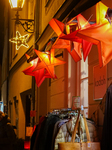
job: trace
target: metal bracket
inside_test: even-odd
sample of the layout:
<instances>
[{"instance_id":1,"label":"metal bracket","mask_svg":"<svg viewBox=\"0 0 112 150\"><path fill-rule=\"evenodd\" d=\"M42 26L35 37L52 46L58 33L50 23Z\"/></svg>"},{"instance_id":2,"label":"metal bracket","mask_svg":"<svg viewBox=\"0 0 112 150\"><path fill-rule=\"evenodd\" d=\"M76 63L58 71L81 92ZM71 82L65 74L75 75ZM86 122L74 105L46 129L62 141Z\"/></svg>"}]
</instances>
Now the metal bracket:
<instances>
[{"instance_id":1,"label":"metal bracket","mask_svg":"<svg viewBox=\"0 0 112 150\"><path fill-rule=\"evenodd\" d=\"M15 24L19 24L23 27L25 31L29 33L33 33L34 31L34 20L32 19L19 19L19 15L18 10L15 16L17 17L12 20L15 20Z\"/></svg>"}]
</instances>

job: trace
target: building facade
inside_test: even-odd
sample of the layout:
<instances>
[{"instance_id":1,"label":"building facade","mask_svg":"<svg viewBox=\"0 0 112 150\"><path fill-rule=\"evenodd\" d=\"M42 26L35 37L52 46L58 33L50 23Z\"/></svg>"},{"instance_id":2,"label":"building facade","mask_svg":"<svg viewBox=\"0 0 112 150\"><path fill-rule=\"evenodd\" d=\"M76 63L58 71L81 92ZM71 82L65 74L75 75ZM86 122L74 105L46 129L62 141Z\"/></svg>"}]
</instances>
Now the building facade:
<instances>
[{"instance_id":1,"label":"building facade","mask_svg":"<svg viewBox=\"0 0 112 150\"><path fill-rule=\"evenodd\" d=\"M101 99L95 100L94 95L94 82L93 77L94 75L93 68L99 64L98 52L97 48L94 44L85 62L82 57L82 60L76 63L66 49L63 48L59 49L55 49L55 56L61 60L66 61L64 65L55 66L55 73L58 79L50 79L48 78L43 81L39 88L36 85L35 79L31 76L25 75L22 71L30 65L27 61L25 54L32 56L35 54L33 49L42 50L44 49L50 38L57 37L57 35L49 25L49 21L54 18L64 23L69 15L72 14L74 17L80 13L88 20L91 15L91 20L95 21L96 17L95 10L95 5L98 0L93 2L91 5L89 1L79 5L79 1L69 0L70 1L64 0L26 0L22 11L19 11L19 19L34 19L33 33L28 33L24 31L23 27L19 24L15 24L15 19L14 21L16 11L11 10L9 3L6 2L5 7L5 30L4 49L2 67L2 74L1 101L3 101L4 106L4 110L9 115L11 119L11 123L17 127L17 133L18 137L25 139L26 135L26 127L32 126L39 122L39 117L53 111L55 109L72 108L72 101L75 96L80 96L81 105L83 105L85 109L85 113L87 117L91 118L92 114L96 111ZM21 36L28 34L29 36L28 40L26 41L29 47L22 46L16 51L16 45L8 40L16 36L16 31L20 31L19 32ZM111 82L112 76L111 68L112 60L106 66L106 89ZM29 115L31 110L36 110L36 115L34 118ZM109 1L103 0L102 1L104 4L110 7L112 6ZM99 121L102 126L103 115L101 111L100 117ZM74 11L74 14L71 13Z\"/></svg>"}]
</instances>

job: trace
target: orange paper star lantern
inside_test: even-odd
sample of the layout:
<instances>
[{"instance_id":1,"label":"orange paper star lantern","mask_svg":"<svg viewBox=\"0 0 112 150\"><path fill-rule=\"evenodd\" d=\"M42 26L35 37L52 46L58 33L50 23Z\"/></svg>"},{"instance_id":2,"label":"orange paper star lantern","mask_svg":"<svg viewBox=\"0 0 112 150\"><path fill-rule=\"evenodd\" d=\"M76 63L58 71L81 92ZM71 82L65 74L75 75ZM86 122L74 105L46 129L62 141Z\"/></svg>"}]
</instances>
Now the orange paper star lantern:
<instances>
[{"instance_id":1,"label":"orange paper star lantern","mask_svg":"<svg viewBox=\"0 0 112 150\"><path fill-rule=\"evenodd\" d=\"M64 23L61 22L54 18L49 22L50 25L56 33L58 36L57 40L55 42L52 47L52 48L57 49L67 49L67 50L70 54L74 60L76 62L77 62L82 59L81 50L81 44L79 43L69 41L64 39L60 39L60 37L65 36L64 31L65 33L65 27L66 27ZM77 36L76 41L79 42L80 42L79 38ZM70 30L69 27L67 31L69 34Z\"/></svg>"},{"instance_id":2,"label":"orange paper star lantern","mask_svg":"<svg viewBox=\"0 0 112 150\"><path fill-rule=\"evenodd\" d=\"M97 11L96 16L97 24L90 27L86 29L82 30L80 30L77 34L77 36L84 39L90 41L88 42L92 42L92 43L97 45L99 54L99 63L100 67L102 67L106 65L112 58L112 33L111 35L112 31L112 27L109 22L105 19L105 15L108 8L102 3L100 1L96 6L96 13Z\"/></svg>"},{"instance_id":3,"label":"orange paper star lantern","mask_svg":"<svg viewBox=\"0 0 112 150\"><path fill-rule=\"evenodd\" d=\"M46 69L53 79L54 77L55 79L54 66L55 66L63 64L65 64L65 61L62 61L54 57L54 49L51 49L51 51L47 53L38 51L39 50L34 49L36 54L37 54L39 58L41 61L38 65L37 63L37 65L34 70L34 71L39 70L43 68L47 68Z\"/></svg>"},{"instance_id":4,"label":"orange paper star lantern","mask_svg":"<svg viewBox=\"0 0 112 150\"><path fill-rule=\"evenodd\" d=\"M34 71L34 70L37 65L37 64L41 63L39 62L39 58L37 58L33 60L29 63L32 64L24 70L23 71L24 74L27 75L34 76L35 78L36 83L37 87L41 87L40 86L46 77L47 78L53 78L51 76L45 68L43 68L39 70ZM29 59L30 56L26 54L27 59ZM55 74L54 77L55 78L57 78Z\"/></svg>"},{"instance_id":5,"label":"orange paper star lantern","mask_svg":"<svg viewBox=\"0 0 112 150\"><path fill-rule=\"evenodd\" d=\"M78 16L77 14L77 18L76 16L78 23L78 29L75 31L67 35L59 37L62 39L62 38L67 40L74 41L82 43L82 47L84 60L85 61L91 49L92 45L93 44L85 40L78 37L77 36L77 32L79 32L79 31L87 28L91 26L87 20L80 14ZM76 49L77 51L77 48Z\"/></svg>"}]
</instances>

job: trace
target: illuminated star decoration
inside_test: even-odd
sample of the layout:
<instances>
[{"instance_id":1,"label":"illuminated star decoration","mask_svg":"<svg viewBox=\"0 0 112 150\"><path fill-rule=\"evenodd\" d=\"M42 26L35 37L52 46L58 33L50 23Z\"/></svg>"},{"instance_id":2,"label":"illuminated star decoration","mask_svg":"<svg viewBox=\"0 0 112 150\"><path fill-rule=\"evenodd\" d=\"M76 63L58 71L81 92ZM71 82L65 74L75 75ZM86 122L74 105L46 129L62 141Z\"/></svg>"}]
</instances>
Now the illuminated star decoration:
<instances>
[{"instance_id":1,"label":"illuminated star decoration","mask_svg":"<svg viewBox=\"0 0 112 150\"><path fill-rule=\"evenodd\" d=\"M56 33L58 36L57 40L55 41L52 47L54 49L67 49L67 50L70 54L74 60L76 62L82 59L81 50L81 46L79 38L76 38L76 41L78 42L73 42L63 39L61 39L59 38L65 35L64 33L65 29L65 24L61 22L54 18L49 22L49 24Z\"/></svg>"},{"instance_id":2,"label":"illuminated star decoration","mask_svg":"<svg viewBox=\"0 0 112 150\"><path fill-rule=\"evenodd\" d=\"M106 65L112 58L112 27L108 21L105 17L108 7L107 7L102 3L100 2L96 4L96 22L97 24L86 29L82 30L77 33L77 37L78 36L93 43L97 45L99 54L99 63L100 67L102 67Z\"/></svg>"},{"instance_id":3,"label":"illuminated star decoration","mask_svg":"<svg viewBox=\"0 0 112 150\"><path fill-rule=\"evenodd\" d=\"M35 52L41 61L39 64L38 63L34 70L35 71L43 68L47 68L46 69L50 75L54 80L55 76L54 66L61 65L61 64L65 64L65 61L62 61L54 57L54 49L51 49L50 52L47 53L38 51L38 50L34 49L35 51Z\"/></svg>"},{"instance_id":4,"label":"illuminated star decoration","mask_svg":"<svg viewBox=\"0 0 112 150\"><path fill-rule=\"evenodd\" d=\"M28 67L24 70L22 72L26 75L34 76L35 78L36 83L37 87L41 87L40 86L46 77L47 78L52 78L48 72L45 68L43 68L39 70L34 71L34 70L36 66L36 65L40 63L39 60L40 62L39 58L37 58L35 59L30 62L30 66ZM26 54L25 54L28 60L30 57L30 56ZM56 74L54 78L58 78L56 76Z\"/></svg>"},{"instance_id":5,"label":"illuminated star decoration","mask_svg":"<svg viewBox=\"0 0 112 150\"><path fill-rule=\"evenodd\" d=\"M91 49L92 45L93 44L85 40L78 37L77 38L77 33L81 30L82 30L91 26L87 20L80 14L78 15L71 20L71 24L73 22L75 18L77 18L78 24L78 29L75 31L71 33L64 36L62 36L59 38L68 40L72 41L81 42L82 44L82 48L84 60L85 61Z\"/></svg>"},{"instance_id":6,"label":"illuminated star decoration","mask_svg":"<svg viewBox=\"0 0 112 150\"><path fill-rule=\"evenodd\" d=\"M19 50L20 47L23 46L27 48L29 47L27 43L28 39L29 39L29 35L27 34L23 36L22 37L19 31L16 31L16 37L9 39L9 41L15 43L16 45L16 50Z\"/></svg>"}]
</instances>

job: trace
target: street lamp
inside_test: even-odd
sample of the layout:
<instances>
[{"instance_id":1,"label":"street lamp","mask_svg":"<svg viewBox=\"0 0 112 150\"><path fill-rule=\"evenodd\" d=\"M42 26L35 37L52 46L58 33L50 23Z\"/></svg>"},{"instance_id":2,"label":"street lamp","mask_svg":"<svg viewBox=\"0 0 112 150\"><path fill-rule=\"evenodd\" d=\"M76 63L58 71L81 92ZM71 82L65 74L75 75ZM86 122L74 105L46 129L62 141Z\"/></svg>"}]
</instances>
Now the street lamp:
<instances>
[{"instance_id":1,"label":"street lamp","mask_svg":"<svg viewBox=\"0 0 112 150\"><path fill-rule=\"evenodd\" d=\"M18 24L19 24L23 27L25 31L29 33L33 33L34 31L33 30L34 24L34 20L32 19L19 19L19 11L21 11L24 5L25 1L26 0L9 0L10 5L12 10L13 10L17 11L15 15L17 17L12 20L15 20L15 23Z\"/></svg>"},{"instance_id":2,"label":"street lamp","mask_svg":"<svg viewBox=\"0 0 112 150\"><path fill-rule=\"evenodd\" d=\"M25 0L9 0L9 2L11 6L12 9L17 10L22 10Z\"/></svg>"}]
</instances>

